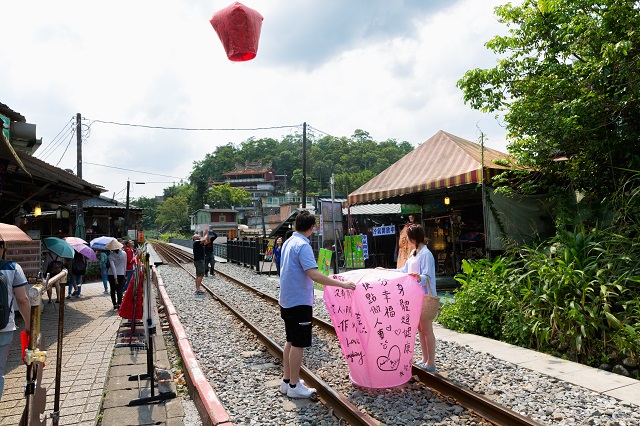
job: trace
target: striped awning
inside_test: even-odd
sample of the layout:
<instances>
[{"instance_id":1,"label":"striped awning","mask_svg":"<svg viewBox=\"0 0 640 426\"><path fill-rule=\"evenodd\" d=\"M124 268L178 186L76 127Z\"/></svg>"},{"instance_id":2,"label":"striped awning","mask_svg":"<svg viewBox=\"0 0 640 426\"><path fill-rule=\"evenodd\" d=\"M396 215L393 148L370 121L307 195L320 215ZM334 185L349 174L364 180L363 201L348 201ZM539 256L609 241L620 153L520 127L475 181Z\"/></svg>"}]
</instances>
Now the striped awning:
<instances>
[{"instance_id":1,"label":"striped awning","mask_svg":"<svg viewBox=\"0 0 640 426\"><path fill-rule=\"evenodd\" d=\"M359 204L376 201L399 196L481 182L482 178L482 167L484 163L484 178L487 183L491 177L509 168L495 163L495 160L513 160L508 155L484 146L484 159L482 147L478 144L469 141L443 131L440 131L404 157L349 195L349 204Z\"/></svg>"}]
</instances>

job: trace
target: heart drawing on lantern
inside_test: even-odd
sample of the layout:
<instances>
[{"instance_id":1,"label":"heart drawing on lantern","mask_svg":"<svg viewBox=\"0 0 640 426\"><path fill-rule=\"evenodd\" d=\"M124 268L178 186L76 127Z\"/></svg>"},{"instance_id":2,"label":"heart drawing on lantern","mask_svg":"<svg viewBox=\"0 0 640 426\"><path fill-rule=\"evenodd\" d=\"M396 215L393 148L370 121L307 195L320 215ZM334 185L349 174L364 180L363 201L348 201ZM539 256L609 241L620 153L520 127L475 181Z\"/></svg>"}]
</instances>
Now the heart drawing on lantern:
<instances>
[{"instance_id":1,"label":"heart drawing on lantern","mask_svg":"<svg viewBox=\"0 0 640 426\"><path fill-rule=\"evenodd\" d=\"M395 345L390 348L387 356L380 356L377 360L377 364L378 368L382 371L394 371L398 369L400 361L400 350L398 346Z\"/></svg>"}]
</instances>

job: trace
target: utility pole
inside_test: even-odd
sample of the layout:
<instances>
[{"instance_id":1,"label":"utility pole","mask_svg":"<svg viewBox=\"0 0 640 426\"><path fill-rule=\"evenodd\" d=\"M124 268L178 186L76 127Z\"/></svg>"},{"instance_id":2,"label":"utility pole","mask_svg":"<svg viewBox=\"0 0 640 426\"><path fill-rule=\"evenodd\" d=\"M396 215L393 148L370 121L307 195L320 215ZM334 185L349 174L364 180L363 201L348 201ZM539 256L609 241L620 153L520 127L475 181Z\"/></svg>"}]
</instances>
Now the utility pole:
<instances>
[{"instance_id":1,"label":"utility pole","mask_svg":"<svg viewBox=\"0 0 640 426\"><path fill-rule=\"evenodd\" d=\"M334 175L332 172L330 179L331 204L330 212L332 220L333 235L334 243L334 254L335 258L334 269L334 274L339 274L338 255L338 248L337 250L338 242L338 234L336 228L334 209L335 208L334 185L335 181L334 180Z\"/></svg>"},{"instance_id":2,"label":"utility pole","mask_svg":"<svg viewBox=\"0 0 640 426\"><path fill-rule=\"evenodd\" d=\"M303 124L303 147L302 170L302 209L306 209L306 140L307 138L306 133L307 126L305 121Z\"/></svg>"},{"instance_id":3,"label":"utility pole","mask_svg":"<svg viewBox=\"0 0 640 426\"><path fill-rule=\"evenodd\" d=\"M81 113L77 113L76 118L76 125L77 147L77 176L82 179L83 176L82 171L82 136ZM76 229L74 233L75 236L84 239L86 237L85 230L85 226L83 214L83 202L80 198L77 203L76 218ZM77 235L82 234L84 235Z\"/></svg>"},{"instance_id":4,"label":"utility pole","mask_svg":"<svg viewBox=\"0 0 640 426\"><path fill-rule=\"evenodd\" d=\"M124 226L124 231L126 236L128 236L129 215L130 199L130 182L131 181L127 180L126 193L125 217Z\"/></svg>"},{"instance_id":5,"label":"utility pole","mask_svg":"<svg viewBox=\"0 0 640 426\"><path fill-rule=\"evenodd\" d=\"M485 170L484 155L484 135L481 130L480 136L481 140L481 188L482 194L483 216L483 222L485 237L485 255L488 260L491 260L490 251L490 222L488 214L488 206L486 198Z\"/></svg>"}]
</instances>

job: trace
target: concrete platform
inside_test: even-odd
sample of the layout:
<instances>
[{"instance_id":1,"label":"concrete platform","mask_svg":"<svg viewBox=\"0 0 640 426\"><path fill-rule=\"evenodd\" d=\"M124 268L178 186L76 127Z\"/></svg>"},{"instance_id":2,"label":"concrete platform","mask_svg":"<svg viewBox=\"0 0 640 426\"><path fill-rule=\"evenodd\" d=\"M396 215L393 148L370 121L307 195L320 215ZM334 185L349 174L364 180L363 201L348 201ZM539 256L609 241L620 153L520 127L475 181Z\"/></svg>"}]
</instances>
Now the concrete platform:
<instances>
[{"instance_id":1,"label":"concrete platform","mask_svg":"<svg viewBox=\"0 0 640 426\"><path fill-rule=\"evenodd\" d=\"M546 375L604 394L608 395L640 407L640 381L570 361L565 360L542 353L490 339L470 334L459 333L445 328L434 322L434 331L437 339L456 342L461 345L467 345L477 351L490 354L497 358Z\"/></svg>"},{"instance_id":2,"label":"concrete platform","mask_svg":"<svg viewBox=\"0 0 640 426\"><path fill-rule=\"evenodd\" d=\"M146 349L134 350L129 347L115 348L117 336L122 324L129 321L119 317L114 310L109 295L104 293L102 281L83 283L80 298L65 299L60 402L60 425L96 426L103 406L102 426L115 426L152 424L163 425L182 425L184 416L180 398L140 406L128 407L129 401L139 398L138 381L128 381L129 375L146 374L147 356ZM3 396L0 402L0 425L18 425L25 405L24 390L26 367L21 361L19 331L16 331L9 355ZM46 340L47 359L43 373L42 385L46 390L46 405L41 418L46 418L46 425L53 424L50 416L53 411L58 327L58 305L45 302L40 324ZM160 367L169 365L167 350L158 325L158 335L154 338L155 352L154 360ZM148 396L150 392L150 381L142 380L140 396ZM18 313L17 320L18 330L23 328L22 318Z\"/></svg>"}]
</instances>

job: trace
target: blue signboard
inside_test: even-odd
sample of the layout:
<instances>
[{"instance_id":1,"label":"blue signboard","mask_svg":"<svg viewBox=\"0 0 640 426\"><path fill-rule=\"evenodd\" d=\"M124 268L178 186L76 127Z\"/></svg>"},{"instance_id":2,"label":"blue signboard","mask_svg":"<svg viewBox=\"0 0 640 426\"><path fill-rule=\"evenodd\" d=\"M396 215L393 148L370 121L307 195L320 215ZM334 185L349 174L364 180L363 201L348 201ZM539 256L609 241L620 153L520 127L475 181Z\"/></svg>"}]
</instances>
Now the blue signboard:
<instances>
[{"instance_id":1,"label":"blue signboard","mask_svg":"<svg viewBox=\"0 0 640 426\"><path fill-rule=\"evenodd\" d=\"M373 227L372 231L372 235L373 237L380 236L391 235L395 235L396 231L396 229L395 225L384 225L377 227Z\"/></svg>"}]
</instances>

